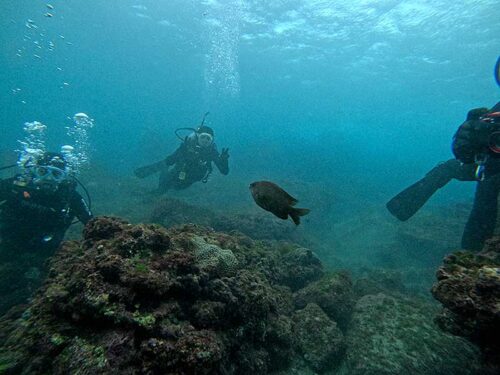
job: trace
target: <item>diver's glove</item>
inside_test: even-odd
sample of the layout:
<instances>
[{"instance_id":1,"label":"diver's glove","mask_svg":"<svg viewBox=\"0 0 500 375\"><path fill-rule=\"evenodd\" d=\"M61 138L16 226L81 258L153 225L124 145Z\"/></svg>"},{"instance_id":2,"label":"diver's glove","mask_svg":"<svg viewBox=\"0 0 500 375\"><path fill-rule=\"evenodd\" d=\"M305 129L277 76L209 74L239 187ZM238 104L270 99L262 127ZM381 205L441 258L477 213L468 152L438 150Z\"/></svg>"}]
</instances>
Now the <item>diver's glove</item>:
<instances>
[{"instance_id":1,"label":"diver's glove","mask_svg":"<svg viewBox=\"0 0 500 375\"><path fill-rule=\"evenodd\" d=\"M476 155L487 152L490 137L493 130L491 124L488 123L477 118L472 117L469 112L468 116L468 120L463 123L458 129L453 138L452 149L453 153L457 159L464 163L472 163L475 161Z\"/></svg>"},{"instance_id":2,"label":"diver's glove","mask_svg":"<svg viewBox=\"0 0 500 375\"><path fill-rule=\"evenodd\" d=\"M225 160L229 159L229 149L227 148L223 148L220 156L222 158L220 159L225 159Z\"/></svg>"}]
</instances>

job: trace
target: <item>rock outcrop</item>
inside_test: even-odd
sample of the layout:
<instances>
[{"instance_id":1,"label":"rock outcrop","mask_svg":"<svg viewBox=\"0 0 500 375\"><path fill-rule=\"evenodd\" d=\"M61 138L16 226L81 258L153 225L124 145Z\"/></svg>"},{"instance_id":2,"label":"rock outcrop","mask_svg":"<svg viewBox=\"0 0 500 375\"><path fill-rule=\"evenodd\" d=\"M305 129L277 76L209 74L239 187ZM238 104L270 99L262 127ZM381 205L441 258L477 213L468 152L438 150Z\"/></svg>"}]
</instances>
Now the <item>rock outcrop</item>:
<instances>
[{"instance_id":1,"label":"rock outcrop","mask_svg":"<svg viewBox=\"0 0 500 375\"><path fill-rule=\"evenodd\" d=\"M48 277L29 305L12 309L0 321L0 374L189 374L345 374L483 374L487 373L481 366L478 348L466 340L441 331L432 320L437 310L425 300L406 298L400 280L392 273L366 274L354 287L350 275L344 272L327 272L312 250L279 241L257 241L237 232L229 234L194 225L185 225L167 229L158 225L131 224L118 218L99 217L86 224L82 241L67 241L49 263ZM475 284L464 284L446 300L458 315L464 290L483 309L467 327L486 335L479 321L491 326L495 319L493 293L496 280L492 272L494 255L485 253L481 259L487 262L468 275L466 264L448 271L449 277L469 275ZM473 312L466 303L464 311ZM453 327L457 328L462 320L457 320Z\"/></svg>"},{"instance_id":2,"label":"rock outcrop","mask_svg":"<svg viewBox=\"0 0 500 375\"><path fill-rule=\"evenodd\" d=\"M349 375L389 375L410 374L414 375L483 374L479 356L476 348L465 340L452 335L441 332L432 321L434 310L423 301L407 300L381 294L367 295L359 299L355 307L353 316L349 326L347 337L346 366Z\"/></svg>"},{"instance_id":3,"label":"rock outcrop","mask_svg":"<svg viewBox=\"0 0 500 375\"><path fill-rule=\"evenodd\" d=\"M437 318L438 325L445 330L467 338L479 345L487 361L495 371L500 372L500 321L500 238L497 237L487 242L481 253L476 254L464 251L451 254L444 259L444 263L437 273L437 281L432 290L434 297L443 304L444 309Z\"/></svg>"},{"instance_id":4,"label":"rock outcrop","mask_svg":"<svg viewBox=\"0 0 500 375\"><path fill-rule=\"evenodd\" d=\"M343 350L343 336L336 323L316 304L295 308L289 281L293 275L301 275L299 285L305 287L322 274L312 275L311 269L322 271L321 264L310 250L283 248L280 244L254 241L243 235L230 235L191 225L168 230L156 225L132 225L118 218L100 217L87 224L82 241L66 242L51 262L48 279L23 314L7 316L0 323L0 373L11 374L66 373L105 374L265 374L288 369L295 358L307 357L306 367L319 371L334 368L341 361ZM321 329L324 346L315 348L307 344L313 342L312 329ZM345 286L352 284L346 279Z\"/></svg>"}]
</instances>

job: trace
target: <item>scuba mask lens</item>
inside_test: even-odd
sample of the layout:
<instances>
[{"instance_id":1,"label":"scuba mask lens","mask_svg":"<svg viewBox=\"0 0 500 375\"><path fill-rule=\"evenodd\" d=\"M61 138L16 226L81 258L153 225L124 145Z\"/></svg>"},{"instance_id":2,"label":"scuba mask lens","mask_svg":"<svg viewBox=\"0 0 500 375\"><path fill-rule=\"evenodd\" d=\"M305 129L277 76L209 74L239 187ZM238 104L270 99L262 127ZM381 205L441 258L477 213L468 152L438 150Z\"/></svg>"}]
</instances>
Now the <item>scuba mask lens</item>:
<instances>
[{"instance_id":1,"label":"scuba mask lens","mask_svg":"<svg viewBox=\"0 0 500 375\"><path fill-rule=\"evenodd\" d=\"M211 145L213 141L213 138L211 134L207 133L202 133L198 134L198 145L202 147L207 147Z\"/></svg>"},{"instance_id":2,"label":"scuba mask lens","mask_svg":"<svg viewBox=\"0 0 500 375\"><path fill-rule=\"evenodd\" d=\"M53 169L51 172L54 179L58 180L63 179L65 172L59 169Z\"/></svg>"},{"instance_id":3,"label":"scuba mask lens","mask_svg":"<svg viewBox=\"0 0 500 375\"><path fill-rule=\"evenodd\" d=\"M34 181L36 184L51 183L60 183L66 179L67 179L67 175L65 171L59 168L51 166L40 166L34 167L33 174Z\"/></svg>"},{"instance_id":4,"label":"scuba mask lens","mask_svg":"<svg viewBox=\"0 0 500 375\"><path fill-rule=\"evenodd\" d=\"M42 177L46 176L49 171L48 168L42 166L35 169L35 175L38 177Z\"/></svg>"}]
</instances>

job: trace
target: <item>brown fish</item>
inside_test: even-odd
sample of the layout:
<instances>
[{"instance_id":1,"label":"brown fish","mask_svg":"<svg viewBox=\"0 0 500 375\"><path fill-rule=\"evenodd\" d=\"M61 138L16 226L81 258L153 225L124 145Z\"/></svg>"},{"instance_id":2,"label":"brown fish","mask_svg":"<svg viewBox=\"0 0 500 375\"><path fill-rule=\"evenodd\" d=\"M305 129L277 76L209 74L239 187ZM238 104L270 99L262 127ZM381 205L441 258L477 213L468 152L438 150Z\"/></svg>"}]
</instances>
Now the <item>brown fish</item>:
<instances>
[{"instance_id":1,"label":"brown fish","mask_svg":"<svg viewBox=\"0 0 500 375\"><path fill-rule=\"evenodd\" d=\"M272 213L279 218L286 220L290 216L296 225L300 225L300 216L306 215L311 211L308 209L293 207L298 201L277 185L271 182L265 181L258 181L250 184L250 188L253 198L258 206Z\"/></svg>"}]
</instances>

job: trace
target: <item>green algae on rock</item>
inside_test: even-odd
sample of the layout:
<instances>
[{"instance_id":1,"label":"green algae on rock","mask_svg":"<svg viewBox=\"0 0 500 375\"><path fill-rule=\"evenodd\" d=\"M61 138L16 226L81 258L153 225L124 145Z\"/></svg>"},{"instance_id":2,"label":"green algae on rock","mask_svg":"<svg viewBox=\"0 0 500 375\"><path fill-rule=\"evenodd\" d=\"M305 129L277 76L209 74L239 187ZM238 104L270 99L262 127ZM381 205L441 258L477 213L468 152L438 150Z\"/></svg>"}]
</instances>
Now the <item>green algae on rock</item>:
<instances>
[{"instance_id":1,"label":"green algae on rock","mask_svg":"<svg viewBox=\"0 0 500 375\"><path fill-rule=\"evenodd\" d=\"M148 225L132 225L118 218L100 217L86 225L83 241L66 242L50 264L49 277L32 302L27 314L5 319L5 334L0 335L0 364L5 374L36 374L40 373L147 374L165 373L186 374L263 374L286 370L294 358L300 357L304 350L301 325L295 330L293 297L281 261L284 255L271 243L253 241L244 235L218 233L206 228L190 225L169 229ZM310 252L301 249L300 256L287 258L286 266L292 266L294 274L304 274L304 287L315 277L307 276L318 264ZM327 367L327 360L321 360L341 351L341 342L332 341L326 354L313 361ZM333 329L336 324L318 312Z\"/></svg>"},{"instance_id":2,"label":"green algae on rock","mask_svg":"<svg viewBox=\"0 0 500 375\"><path fill-rule=\"evenodd\" d=\"M444 307L437 319L439 326L446 331L465 337L479 345L487 362L494 373L500 372L500 358L498 354L500 350L500 236L487 241L482 251L476 254L464 251L451 254L444 259L444 263L437 273L437 281L432 290L433 295Z\"/></svg>"},{"instance_id":3,"label":"green algae on rock","mask_svg":"<svg viewBox=\"0 0 500 375\"><path fill-rule=\"evenodd\" d=\"M320 261L310 250L291 245L284 252L282 244L271 241L255 241L239 233L226 234L195 225L186 225L168 229L144 224L132 225L118 218L100 217L89 222L84 231L83 241L67 241L49 264L48 278L27 309L13 311L0 319L0 373L5 374L153 374L345 374L394 374L410 370L415 374L472 374L478 363L477 351L466 341L443 333L434 326L430 318L434 311L418 300L406 300L399 296L364 295L357 303L350 276L342 272L326 274ZM391 288L384 277L375 281ZM482 274L489 276L491 269L483 269ZM361 288L366 292L378 288Z\"/></svg>"}]
</instances>

